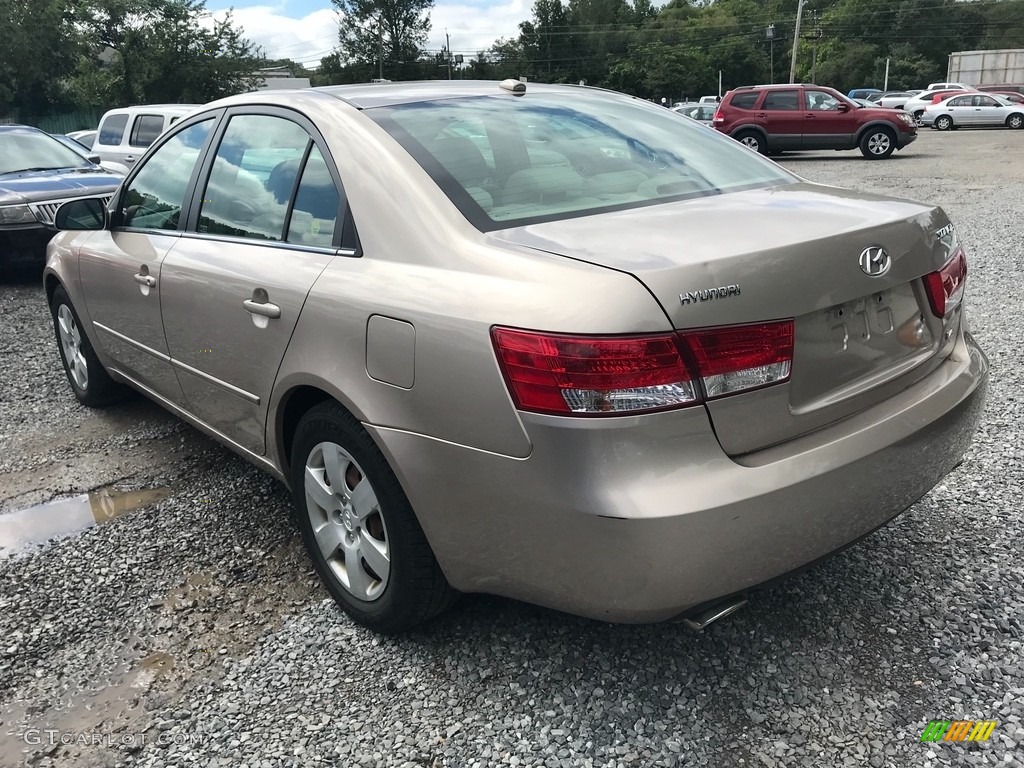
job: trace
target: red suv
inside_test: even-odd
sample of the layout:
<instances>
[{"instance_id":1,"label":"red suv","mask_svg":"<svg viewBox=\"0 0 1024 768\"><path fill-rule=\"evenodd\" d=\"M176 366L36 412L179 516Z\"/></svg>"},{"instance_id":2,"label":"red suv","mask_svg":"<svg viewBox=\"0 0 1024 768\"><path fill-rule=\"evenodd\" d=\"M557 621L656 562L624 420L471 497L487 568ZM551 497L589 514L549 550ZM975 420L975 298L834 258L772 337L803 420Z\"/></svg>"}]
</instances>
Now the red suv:
<instances>
[{"instance_id":1,"label":"red suv","mask_svg":"<svg viewBox=\"0 0 1024 768\"><path fill-rule=\"evenodd\" d=\"M831 88L806 84L744 86L730 91L723 97L713 121L713 127L751 148L764 154L788 151L829 149L844 150L859 148L867 159L881 159L906 146L918 137L914 118L901 110L861 107Z\"/></svg>"}]
</instances>

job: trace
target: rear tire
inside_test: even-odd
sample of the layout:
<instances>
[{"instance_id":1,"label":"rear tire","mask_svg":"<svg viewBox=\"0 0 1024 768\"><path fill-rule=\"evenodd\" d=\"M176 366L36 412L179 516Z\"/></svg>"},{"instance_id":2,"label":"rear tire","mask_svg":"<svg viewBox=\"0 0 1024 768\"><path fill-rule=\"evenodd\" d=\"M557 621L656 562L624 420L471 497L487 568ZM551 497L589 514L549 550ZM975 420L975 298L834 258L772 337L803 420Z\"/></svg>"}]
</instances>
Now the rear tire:
<instances>
[{"instance_id":1,"label":"rear tire","mask_svg":"<svg viewBox=\"0 0 1024 768\"><path fill-rule=\"evenodd\" d=\"M874 160L888 158L896 149L896 135L892 129L883 127L875 127L867 130L861 138L859 145L861 152L865 158Z\"/></svg>"},{"instance_id":2,"label":"rear tire","mask_svg":"<svg viewBox=\"0 0 1024 768\"><path fill-rule=\"evenodd\" d=\"M83 405L93 408L100 408L120 401L127 395L127 389L113 381L100 362L93 349L80 320L64 288L58 285L51 299L51 311L59 354L71 387L76 397Z\"/></svg>"},{"instance_id":3,"label":"rear tire","mask_svg":"<svg viewBox=\"0 0 1024 768\"><path fill-rule=\"evenodd\" d=\"M313 565L328 592L353 620L380 633L400 633L430 619L448 608L458 596L446 580L401 486L383 454L360 423L336 402L330 401L313 407L297 424L292 455L292 486L298 525Z\"/></svg>"},{"instance_id":4,"label":"rear tire","mask_svg":"<svg viewBox=\"0 0 1024 768\"><path fill-rule=\"evenodd\" d=\"M1006 123L1007 127L1011 129L1020 129L1024 128L1024 114L1020 113L1015 113L1007 116Z\"/></svg>"},{"instance_id":5,"label":"rear tire","mask_svg":"<svg viewBox=\"0 0 1024 768\"><path fill-rule=\"evenodd\" d=\"M941 115L935 120L934 125L937 130L942 131L947 131L951 130L955 127L952 118L947 115Z\"/></svg>"},{"instance_id":6,"label":"rear tire","mask_svg":"<svg viewBox=\"0 0 1024 768\"><path fill-rule=\"evenodd\" d=\"M761 154L768 154L768 149L767 143L762 134L756 131L750 130L747 130L737 133L734 138L743 145Z\"/></svg>"}]
</instances>

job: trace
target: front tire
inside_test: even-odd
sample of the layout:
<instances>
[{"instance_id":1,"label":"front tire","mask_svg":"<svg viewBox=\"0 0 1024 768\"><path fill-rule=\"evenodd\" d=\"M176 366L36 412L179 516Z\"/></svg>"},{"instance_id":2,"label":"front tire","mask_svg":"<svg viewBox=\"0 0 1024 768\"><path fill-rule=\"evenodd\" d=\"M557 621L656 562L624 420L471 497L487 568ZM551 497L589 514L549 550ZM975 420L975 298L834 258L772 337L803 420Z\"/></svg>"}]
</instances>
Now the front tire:
<instances>
[{"instance_id":1,"label":"front tire","mask_svg":"<svg viewBox=\"0 0 1024 768\"><path fill-rule=\"evenodd\" d=\"M768 154L767 142L761 134L756 131L748 130L736 134L735 139L745 146L761 154Z\"/></svg>"},{"instance_id":2,"label":"front tire","mask_svg":"<svg viewBox=\"0 0 1024 768\"><path fill-rule=\"evenodd\" d=\"M113 381L100 362L84 331L80 320L63 286L58 286L54 292L50 304L58 350L68 379L76 398L84 405L94 408L100 408L122 400L126 394L125 388Z\"/></svg>"},{"instance_id":3,"label":"front tire","mask_svg":"<svg viewBox=\"0 0 1024 768\"><path fill-rule=\"evenodd\" d=\"M896 143L895 132L888 128L879 127L867 130L862 137L859 144L861 152L865 158L874 160L887 158L895 151Z\"/></svg>"},{"instance_id":4,"label":"front tire","mask_svg":"<svg viewBox=\"0 0 1024 768\"><path fill-rule=\"evenodd\" d=\"M1011 129L1016 129L1018 130L1024 128L1024 114L1018 113L1014 113L1007 117L1006 122L1007 127Z\"/></svg>"},{"instance_id":5,"label":"front tire","mask_svg":"<svg viewBox=\"0 0 1024 768\"><path fill-rule=\"evenodd\" d=\"M297 427L292 455L292 486L299 528L314 567L331 596L356 622L382 633L398 633L428 620L452 605L458 593L448 585L404 492L382 453L359 422L333 400L316 406L303 416Z\"/></svg>"},{"instance_id":6,"label":"front tire","mask_svg":"<svg viewBox=\"0 0 1024 768\"><path fill-rule=\"evenodd\" d=\"M936 129L940 131L948 131L954 129L954 124L952 118L946 115L942 115L935 120L934 124Z\"/></svg>"}]
</instances>

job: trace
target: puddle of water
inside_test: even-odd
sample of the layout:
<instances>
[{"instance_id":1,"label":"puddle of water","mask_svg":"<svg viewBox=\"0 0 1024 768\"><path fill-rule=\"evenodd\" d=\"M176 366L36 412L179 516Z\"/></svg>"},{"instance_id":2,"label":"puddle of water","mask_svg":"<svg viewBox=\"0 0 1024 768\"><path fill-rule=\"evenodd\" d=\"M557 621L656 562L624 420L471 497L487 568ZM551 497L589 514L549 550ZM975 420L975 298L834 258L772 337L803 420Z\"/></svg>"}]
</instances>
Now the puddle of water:
<instances>
[{"instance_id":1,"label":"puddle of water","mask_svg":"<svg viewBox=\"0 0 1024 768\"><path fill-rule=\"evenodd\" d=\"M32 545L40 544L55 538L62 538L110 521L124 513L159 501L170 495L170 489L165 487L128 491L122 491L108 486L88 493L65 499L60 499L9 513L0 515L0 559Z\"/></svg>"}]
</instances>

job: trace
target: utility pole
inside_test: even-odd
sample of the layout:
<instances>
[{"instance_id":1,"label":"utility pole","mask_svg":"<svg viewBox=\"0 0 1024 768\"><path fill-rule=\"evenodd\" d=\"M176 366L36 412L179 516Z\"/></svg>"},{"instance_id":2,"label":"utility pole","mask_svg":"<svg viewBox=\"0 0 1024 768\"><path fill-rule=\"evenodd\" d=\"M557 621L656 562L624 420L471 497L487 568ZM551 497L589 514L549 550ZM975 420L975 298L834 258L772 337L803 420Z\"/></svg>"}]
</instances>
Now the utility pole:
<instances>
[{"instance_id":1,"label":"utility pole","mask_svg":"<svg viewBox=\"0 0 1024 768\"><path fill-rule=\"evenodd\" d=\"M796 64L798 49L803 6L808 0L800 0L798 6L794 35L789 81L791 84L795 82Z\"/></svg>"},{"instance_id":2,"label":"utility pole","mask_svg":"<svg viewBox=\"0 0 1024 768\"><path fill-rule=\"evenodd\" d=\"M452 61L450 45L450 37L446 28L446 56L447 62L448 80L452 79L451 65Z\"/></svg>"},{"instance_id":3,"label":"utility pole","mask_svg":"<svg viewBox=\"0 0 1024 768\"><path fill-rule=\"evenodd\" d=\"M770 82L774 84L774 50L775 28L775 24L770 24L766 29L766 37L769 41L770 45Z\"/></svg>"},{"instance_id":4,"label":"utility pole","mask_svg":"<svg viewBox=\"0 0 1024 768\"><path fill-rule=\"evenodd\" d=\"M888 91L889 70L890 66L890 59L891 58L887 57L886 62L885 74L884 78L883 91Z\"/></svg>"}]
</instances>

